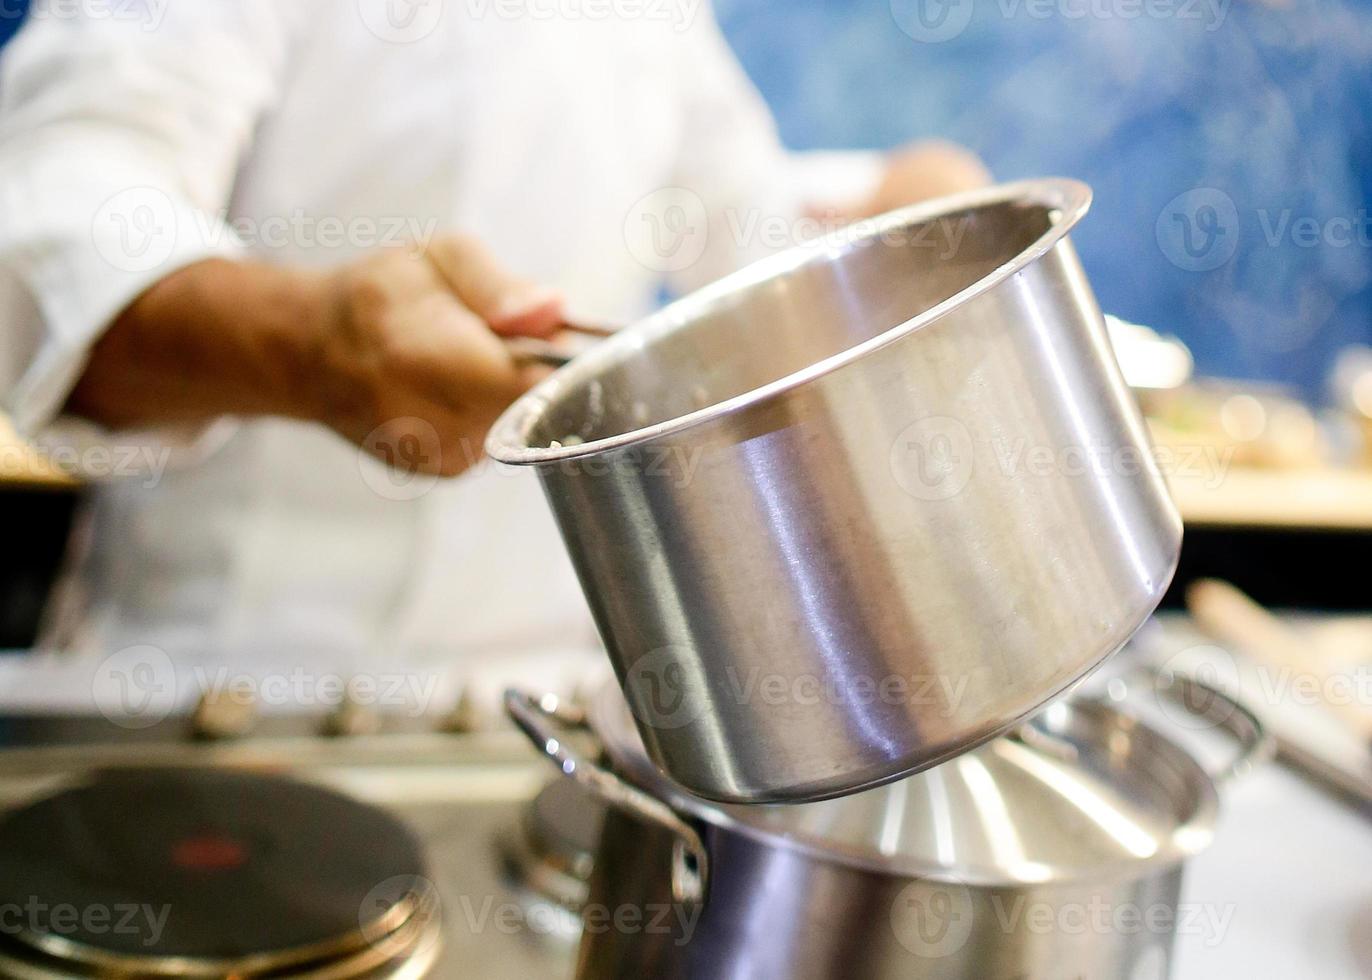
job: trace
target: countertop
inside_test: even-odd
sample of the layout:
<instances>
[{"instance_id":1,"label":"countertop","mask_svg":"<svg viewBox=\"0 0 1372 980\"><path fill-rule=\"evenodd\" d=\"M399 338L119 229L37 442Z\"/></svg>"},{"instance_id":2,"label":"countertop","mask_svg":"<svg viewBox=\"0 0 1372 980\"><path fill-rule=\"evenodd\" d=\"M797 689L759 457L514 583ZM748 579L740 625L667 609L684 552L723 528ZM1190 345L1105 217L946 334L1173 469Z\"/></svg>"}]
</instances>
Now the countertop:
<instances>
[{"instance_id":1,"label":"countertop","mask_svg":"<svg viewBox=\"0 0 1372 980\"><path fill-rule=\"evenodd\" d=\"M1229 914L1227 926L1208 935L1208 928L1178 938L1175 980L1219 980L1223 978L1280 978L1284 980L1354 980L1372 975L1372 815L1333 797L1280 764L1268 764L1237 783L1226 793L1215 842L1191 862L1182 901L1206 913Z\"/></svg>"}]
</instances>

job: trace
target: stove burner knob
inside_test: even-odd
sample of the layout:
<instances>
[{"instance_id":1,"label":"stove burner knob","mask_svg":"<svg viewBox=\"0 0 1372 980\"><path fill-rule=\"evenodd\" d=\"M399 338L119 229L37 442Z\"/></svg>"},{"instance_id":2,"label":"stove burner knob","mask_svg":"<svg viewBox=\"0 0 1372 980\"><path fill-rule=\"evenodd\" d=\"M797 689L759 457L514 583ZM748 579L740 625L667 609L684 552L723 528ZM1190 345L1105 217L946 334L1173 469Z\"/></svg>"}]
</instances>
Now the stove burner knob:
<instances>
[{"instance_id":1,"label":"stove burner knob","mask_svg":"<svg viewBox=\"0 0 1372 980\"><path fill-rule=\"evenodd\" d=\"M471 689L467 687L462 693L455 707L443 720L440 726L442 731L454 734L473 734L492 728L490 713Z\"/></svg>"},{"instance_id":2,"label":"stove burner knob","mask_svg":"<svg viewBox=\"0 0 1372 980\"><path fill-rule=\"evenodd\" d=\"M257 722L257 707L255 698L251 691L230 686L212 689L203 694L195 710L192 720L192 733L196 738L208 740L222 740L240 738L250 734Z\"/></svg>"},{"instance_id":3,"label":"stove burner knob","mask_svg":"<svg viewBox=\"0 0 1372 980\"><path fill-rule=\"evenodd\" d=\"M382 726L381 716L373 707L360 701L351 687L344 695L340 703L325 721L322 734L332 737L353 737L379 734Z\"/></svg>"}]
</instances>

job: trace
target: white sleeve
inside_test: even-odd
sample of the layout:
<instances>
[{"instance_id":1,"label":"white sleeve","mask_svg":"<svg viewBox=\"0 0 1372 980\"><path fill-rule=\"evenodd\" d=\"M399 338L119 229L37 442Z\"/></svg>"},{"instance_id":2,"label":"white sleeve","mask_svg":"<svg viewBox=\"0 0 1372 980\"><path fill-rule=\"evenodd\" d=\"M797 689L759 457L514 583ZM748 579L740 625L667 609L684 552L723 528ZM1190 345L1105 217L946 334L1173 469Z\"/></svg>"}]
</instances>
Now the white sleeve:
<instances>
[{"instance_id":1,"label":"white sleeve","mask_svg":"<svg viewBox=\"0 0 1372 980\"><path fill-rule=\"evenodd\" d=\"M201 258L241 253L242 246L224 220L234 180L259 118L275 99L302 4L280 0L136 0L102 12L61 0L40 0L0 60L0 395L19 430L31 433L53 421L82 370L91 344L128 303L162 277Z\"/></svg>"},{"instance_id":2,"label":"white sleeve","mask_svg":"<svg viewBox=\"0 0 1372 980\"><path fill-rule=\"evenodd\" d=\"M684 136L674 181L697 210L703 205L709 231L699 259L674 272L670 283L678 292L698 287L751 261L825 231L823 224L803 217L807 208L850 204L874 190L882 173L881 153L854 151L790 152L783 146L769 108L742 68L718 26L708 2L703 2L681 48L680 87L686 94Z\"/></svg>"}]
</instances>

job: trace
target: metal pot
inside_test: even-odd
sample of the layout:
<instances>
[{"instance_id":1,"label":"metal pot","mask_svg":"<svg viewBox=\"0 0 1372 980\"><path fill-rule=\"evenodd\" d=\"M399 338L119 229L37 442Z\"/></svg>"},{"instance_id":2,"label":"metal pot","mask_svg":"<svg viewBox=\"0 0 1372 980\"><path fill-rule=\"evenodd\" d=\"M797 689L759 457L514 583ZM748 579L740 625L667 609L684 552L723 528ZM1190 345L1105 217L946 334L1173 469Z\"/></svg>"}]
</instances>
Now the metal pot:
<instances>
[{"instance_id":1,"label":"metal pot","mask_svg":"<svg viewBox=\"0 0 1372 980\"><path fill-rule=\"evenodd\" d=\"M569 748L555 724L583 722L564 708L511 693L506 702L514 719L563 771L611 803L592 878L577 976L586 980L644 976L665 980L737 978L819 980L840 976L950 980L1053 980L1167 977L1176 929L1184 860L1209 844L1217 811L1216 786L1271 749L1260 723L1246 709L1196 681L1182 681L1183 705L1202 708L1238 739L1238 751L1212 773L1175 743L1110 699L1060 702L1026 728L934 769L862 794L818 803L784 806L731 806L708 803L677 788L648 762L617 690L595 703L590 718L615 772L588 763Z\"/></svg>"},{"instance_id":2,"label":"metal pot","mask_svg":"<svg viewBox=\"0 0 1372 980\"><path fill-rule=\"evenodd\" d=\"M816 800L875 785L940 762L1002 733L1062 691L1122 645L1158 603L1176 566L1182 527L1152 457L1141 416L1115 362L1098 307L1066 234L1089 207L1090 190L1071 180L1043 180L992 188L898 211L861 227L839 244L830 238L768 259L666 308L579 357L511 407L492 430L487 449L499 461L536 466L650 757L678 782L706 799L745 802Z\"/></svg>"}]
</instances>

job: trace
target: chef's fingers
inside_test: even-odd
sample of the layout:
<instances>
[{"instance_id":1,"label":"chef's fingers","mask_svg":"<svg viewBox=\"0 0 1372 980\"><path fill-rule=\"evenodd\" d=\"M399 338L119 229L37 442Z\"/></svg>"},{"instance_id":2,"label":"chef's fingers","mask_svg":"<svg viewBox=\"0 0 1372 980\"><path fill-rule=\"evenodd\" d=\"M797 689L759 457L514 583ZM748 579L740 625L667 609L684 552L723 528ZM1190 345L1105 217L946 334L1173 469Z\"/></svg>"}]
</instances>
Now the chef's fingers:
<instances>
[{"instance_id":1,"label":"chef's fingers","mask_svg":"<svg viewBox=\"0 0 1372 980\"><path fill-rule=\"evenodd\" d=\"M530 282L507 271L480 242L466 236L446 236L429 243L426 254L458 298L493 330L503 335L549 336L556 331L563 318L564 299L556 290Z\"/></svg>"},{"instance_id":2,"label":"chef's fingers","mask_svg":"<svg viewBox=\"0 0 1372 980\"><path fill-rule=\"evenodd\" d=\"M347 309L344 356L362 380L362 388L385 394L388 387L420 386L437 402L454 405L490 399L514 400L525 388L522 366L481 316L454 293L446 277L431 260L396 254L371 258L349 272L343 292Z\"/></svg>"},{"instance_id":3,"label":"chef's fingers","mask_svg":"<svg viewBox=\"0 0 1372 980\"><path fill-rule=\"evenodd\" d=\"M387 330L385 369L390 376L389 383L411 391L454 412L469 412L493 417L548 373L545 368L515 357L503 338L492 332L486 321L445 288L435 288L411 297L408 302L390 312Z\"/></svg>"}]
</instances>

